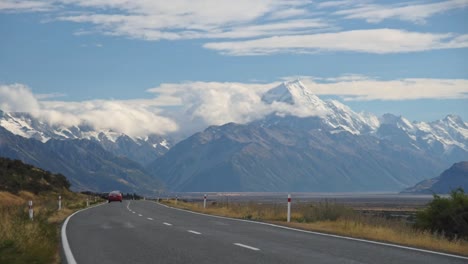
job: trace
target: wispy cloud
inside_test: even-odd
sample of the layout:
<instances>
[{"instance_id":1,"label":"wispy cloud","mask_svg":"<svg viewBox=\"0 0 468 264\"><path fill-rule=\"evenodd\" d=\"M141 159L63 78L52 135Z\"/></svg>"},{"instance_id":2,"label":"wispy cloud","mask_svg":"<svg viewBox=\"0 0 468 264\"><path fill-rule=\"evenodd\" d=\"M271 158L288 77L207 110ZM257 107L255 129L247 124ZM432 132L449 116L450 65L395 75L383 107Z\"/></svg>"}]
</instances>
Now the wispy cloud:
<instances>
[{"instance_id":1,"label":"wispy cloud","mask_svg":"<svg viewBox=\"0 0 468 264\"><path fill-rule=\"evenodd\" d=\"M15 13L24 12L41 12L50 11L55 9L55 7L52 2L44 1L32 1L12 0L4 0L0 1L0 12L17 12Z\"/></svg>"},{"instance_id":2,"label":"wispy cloud","mask_svg":"<svg viewBox=\"0 0 468 264\"><path fill-rule=\"evenodd\" d=\"M425 23L428 18L434 15L449 11L454 9L465 8L468 6L468 0L450 0L448 1L442 1L434 3L430 3L410 2L387 5L371 4L367 3L363 4L361 3L352 8L336 11L335 14L343 16L348 19L363 19L370 23L377 23L387 19L396 19L418 23Z\"/></svg>"},{"instance_id":3,"label":"wispy cloud","mask_svg":"<svg viewBox=\"0 0 468 264\"><path fill-rule=\"evenodd\" d=\"M282 36L243 41L219 42L213 42L204 44L204 48L215 50L227 55L235 56L256 55L264 55L278 53L309 53L337 51L359 52L380 54L399 53L416 52L440 49L464 48L468 47L468 35L440 34L411 32L394 29L373 29L369 30L358 30L330 33L325 33L304 35Z\"/></svg>"},{"instance_id":4,"label":"wispy cloud","mask_svg":"<svg viewBox=\"0 0 468 264\"><path fill-rule=\"evenodd\" d=\"M202 1L182 0L166 1L128 0L73 0L33 1L5 0L0 2L0 12L28 12L54 10L47 18L47 22L69 22L82 24L82 28L73 33L77 36L91 34L100 34L151 41L168 40L172 41L198 39L205 41L204 47L229 55L260 55L280 53L305 53L323 51L331 51L335 52L348 51L383 54L405 52L416 52L437 49L467 48L465 35L460 36L447 32L430 33L430 28L425 32L412 32L402 29L372 29L359 23L349 27L348 19L360 19L374 24L389 19L395 19L422 24L434 15L468 6L468 0L453 0L424 3L417 1L391 4L370 0L355 0L343 1L275 0L261 1L241 0L233 2L229 0L206 0ZM349 28L345 32L340 28Z\"/></svg>"},{"instance_id":5,"label":"wispy cloud","mask_svg":"<svg viewBox=\"0 0 468 264\"><path fill-rule=\"evenodd\" d=\"M336 78L326 78L328 79L309 77L302 77L302 82L310 89L312 93L319 95L336 95L341 97L346 101L362 101L379 100L394 101L428 99L468 99L468 79L442 79L420 78L411 78L392 80L381 80L360 75L350 75Z\"/></svg>"}]
</instances>

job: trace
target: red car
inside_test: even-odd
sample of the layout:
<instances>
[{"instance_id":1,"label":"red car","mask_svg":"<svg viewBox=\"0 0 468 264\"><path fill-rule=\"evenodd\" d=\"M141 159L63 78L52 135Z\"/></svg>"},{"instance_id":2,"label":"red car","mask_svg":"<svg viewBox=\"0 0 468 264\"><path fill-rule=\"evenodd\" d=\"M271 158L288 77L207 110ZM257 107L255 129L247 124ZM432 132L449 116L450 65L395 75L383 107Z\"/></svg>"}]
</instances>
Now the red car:
<instances>
[{"instance_id":1,"label":"red car","mask_svg":"<svg viewBox=\"0 0 468 264\"><path fill-rule=\"evenodd\" d=\"M113 201L118 201L122 202L122 194L118 191L113 191L109 193L108 198L108 203L112 202Z\"/></svg>"}]
</instances>

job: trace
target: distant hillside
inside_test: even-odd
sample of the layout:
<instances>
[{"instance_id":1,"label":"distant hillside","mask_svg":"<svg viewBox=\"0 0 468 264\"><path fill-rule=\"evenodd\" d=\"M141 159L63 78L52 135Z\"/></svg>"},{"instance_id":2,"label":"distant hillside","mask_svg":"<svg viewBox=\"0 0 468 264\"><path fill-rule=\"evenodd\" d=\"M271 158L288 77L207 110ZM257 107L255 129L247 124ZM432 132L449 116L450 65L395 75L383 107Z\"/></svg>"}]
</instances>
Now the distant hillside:
<instances>
[{"instance_id":1,"label":"distant hillside","mask_svg":"<svg viewBox=\"0 0 468 264\"><path fill-rule=\"evenodd\" d=\"M364 135L354 135L348 132L325 131L319 123L318 129L313 128L320 122L315 118L298 118L289 116L284 118L276 117L264 122L254 122L246 125L232 124L211 127L177 144L165 155L153 163L147 170L163 177L168 189L178 191L306 191L323 192L376 191L396 191L420 181L429 175L436 176L436 172L446 167L436 159L422 151L418 151L408 147L394 145L387 141Z\"/></svg>"},{"instance_id":2,"label":"distant hillside","mask_svg":"<svg viewBox=\"0 0 468 264\"><path fill-rule=\"evenodd\" d=\"M450 193L450 191L460 187L464 189L464 190L468 190L468 161L464 161L462 162L456 163L448 169L443 172L440 176L420 182L414 186L407 189L402 192L406 193L434 193L443 194Z\"/></svg>"},{"instance_id":3,"label":"distant hillside","mask_svg":"<svg viewBox=\"0 0 468 264\"><path fill-rule=\"evenodd\" d=\"M66 175L72 185L71 189L79 191L85 190L106 192L112 190L119 190L125 192L133 192L148 193L160 186L159 182L145 172L141 165L125 157L118 157L107 151L99 144L95 141L83 139L69 140L58 140L52 139L44 143L34 139L30 139L15 135L0 126L0 157L7 157L13 159L17 159L52 172Z\"/></svg>"},{"instance_id":4,"label":"distant hillside","mask_svg":"<svg viewBox=\"0 0 468 264\"><path fill-rule=\"evenodd\" d=\"M6 158L0 158L0 191L7 191L12 193L16 193L20 191L28 191L36 194L48 191L58 191L69 188L70 184L66 178L66 177L61 174L54 174L24 163L18 160L13 160Z\"/></svg>"}]
</instances>

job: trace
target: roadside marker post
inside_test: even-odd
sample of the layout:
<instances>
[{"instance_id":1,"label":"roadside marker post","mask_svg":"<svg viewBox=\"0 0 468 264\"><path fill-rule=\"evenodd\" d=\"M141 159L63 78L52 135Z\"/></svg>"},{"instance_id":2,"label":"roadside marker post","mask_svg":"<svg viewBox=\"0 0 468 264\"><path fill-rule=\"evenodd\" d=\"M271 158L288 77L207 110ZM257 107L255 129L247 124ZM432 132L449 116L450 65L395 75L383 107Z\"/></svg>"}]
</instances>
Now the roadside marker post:
<instances>
[{"instance_id":1,"label":"roadside marker post","mask_svg":"<svg viewBox=\"0 0 468 264\"><path fill-rule=\"evenodd\" d=\"M178 195L176 195L175 202L176 205L178 202Z\"/></svg>"},{"instance_id":2,"label":"roadside marker post","mask_svg":"<svg viewBox=\"0 0 468 264\"><path fill-rule=\"evenodd\" d=\"M291 196L292 195L288 194L288 198L287 213L287 222L290 222L291 210Z\"/></svg>"},{"instance_id":3,"label":"roadside marker post","mask_svg":"<svg viewBox=\"0 0 468 264\"><path fill-rule=\"evenodd\" d=\"M61 210L62 208L61 194L60 196L59 194L58 201L58 210Z\"/></svg>"},{"instance_id":4,"label":"roadside marker post","mask_svg":"<svg viewBox=\"0 0 468 264\"><path fill-rule=\"evenodd\" d=\"M204 201L203 205L204 209L206 208L206 204L207 196L208 195L204 194Z\"/></svg>"},{"instance_id":5,"label":"roadside marker post","mask_svg":"<svg viewBox=\"0 0 468 264\"><path fill-rule=\"evenodd\" d=\"M29 210L29 216L30 220L33 220L34 213L33 210L33 204L32 200L29 200L28 204Z\"/></svg>"},{"instance_id":6,"label":"roadside marker post","mask_svg":"<svg viewBox=\"0 0 468 264\"><path fill-rule=\"evenodd\" d=\"M89 207L89 200L90 199L86 198L86 206Z\"/></svg>"}]
</instances>

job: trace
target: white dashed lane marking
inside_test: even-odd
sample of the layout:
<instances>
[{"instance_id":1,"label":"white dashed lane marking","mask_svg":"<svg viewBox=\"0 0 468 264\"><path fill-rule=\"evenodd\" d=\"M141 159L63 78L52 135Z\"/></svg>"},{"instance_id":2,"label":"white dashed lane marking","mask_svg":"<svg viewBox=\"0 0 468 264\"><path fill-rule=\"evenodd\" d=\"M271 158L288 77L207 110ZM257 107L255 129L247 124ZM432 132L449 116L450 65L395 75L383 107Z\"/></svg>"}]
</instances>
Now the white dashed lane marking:
<instances>
[{"instance_id":1,"label":"white dashed lane marking","mask_svg":"<svg viewBox=\"0 0 468 264\"><path fill-rule=\"evenodd\" d=\"M201 235L201 233L196 231L190 230L188 230L189 233L198 234L196 235Z\"/></svg>"},{"instance_id":2,"label":"white dashed lane marking","mask_svg":"<svg viewBox=\"0 0 468 264\"><path fill-rule=\"evenodd\" d=\"M239 243L234 243L234 245L245 248L256 251L259 251L260 249L254 247Z\"/></svg>"},{"instance_id":3,"label":"white dashed lane marking","mask_svg":"<svg viewBox=\"0 0 468 264\"><path fill-rule=\"evenodd\" d=\"M165 222L163 224L168 226L172 226L172 224Z\"/></svg>"}]
</instances>

